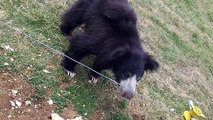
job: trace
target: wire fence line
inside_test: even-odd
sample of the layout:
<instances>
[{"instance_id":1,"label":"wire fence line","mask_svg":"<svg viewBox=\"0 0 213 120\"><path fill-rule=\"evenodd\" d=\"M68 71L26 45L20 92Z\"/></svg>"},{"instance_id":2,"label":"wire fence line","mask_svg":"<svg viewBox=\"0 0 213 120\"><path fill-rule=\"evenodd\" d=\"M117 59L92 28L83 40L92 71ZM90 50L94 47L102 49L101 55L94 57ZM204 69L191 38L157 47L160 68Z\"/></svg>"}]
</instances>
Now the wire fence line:
<instances>
[{"instance_id":1,"label":"wire fence line","mask_svg":"<svg viewBox=\"0 0 213 120\"><path fill-rule=\"evenodd\" d=\"M18 33L32 42L35 42L51 51L52 53L56 53L62 56L66 57L71 60L84 67L96 73L104 78L108 80L114 84L118 86L120 85L120 84L111 78L99 72L98 72L90 67L72 58L68 56L62 52L56 49L55 49L48 45L42 42L41 41L41 40L35 38L25 32L24 32L18 28L8 24L2 21L0 21L0 24L1 28L4 27L9 28L11 30L18 32ZM171 112L176 115L178 116L180 115L175 112L170 110L172 109L169 108L163 103L159 101L144 97L141 93L140 95L137 91L133 94L136 96L140 98L141 100L149 102L153 104L160 105L161 105L161 111ZM123 99L125 99L124 97Z\"/></svg>"},{"instance_id":2,"label":"wire fence line","mask_svg":"<svg viewBox=\"0 0 213 120\"><path fill-rule=\"evenodd\" d=\"M66 55L60 51L53 48L48 45L43 43L44 42L40 42L40 40L36 39L24 32L23 32L18 28L13 27L10 25L6 24L1 21L0 20L1 26L6 26L11 29L19 33L25 37L29 40L33 42L35 42L43 46L51 51L63 56L64 56L80 65L92 71L105 78L109 80L115 84L119 85L120 84L116 82L116 81L109 77L98 72L86 65Z\"/></svg>"}]
</instances>

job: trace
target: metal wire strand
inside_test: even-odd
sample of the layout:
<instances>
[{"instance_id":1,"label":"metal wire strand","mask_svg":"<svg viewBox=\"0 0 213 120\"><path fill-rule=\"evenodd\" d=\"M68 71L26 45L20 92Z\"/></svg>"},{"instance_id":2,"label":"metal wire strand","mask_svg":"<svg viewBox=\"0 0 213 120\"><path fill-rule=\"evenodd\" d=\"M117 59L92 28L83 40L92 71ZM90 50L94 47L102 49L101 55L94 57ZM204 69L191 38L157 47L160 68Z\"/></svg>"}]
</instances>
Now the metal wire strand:
<instances>
[{"instance_id":1,"label":"metal wire strand","mask_svg":"<svg viewBox=\"0 0 213 120\"><path fill-rule=\"evenodd\" d=\"M60 51L53 48L48 45L43 43L44 42L40 42L40 40L34 38L24 32L23 32L19 29L11 26L11 25L6 24L1 21L0 22L2 26L6 26L15 31L20 33L20 34L24 36L30 40L34 42L36 42L41 45L45 47L51 51L52 51L65 57L66 57L71 60L84 67L92 71L105 78L109 80L115 84L119 85L120 84L116 82L116 81L109 77L105 75L100 73L101 72L98 72L90 67L70 57Z\"/></svg>"},{"instance_id":2,"label":"metal wire strand","mask_svg":"<svg viewBox=\"0 0 213 120\"><path fill-rule=\"evenodd\" d=\"M84 67L92 71L106 79L110 81L119 86L120 84L111 78L99 72L98 72L90 67L70 57L60 51L53 48L48 45L43 43L44 42L40 42L40 40L34 38L26 33L22 31L18 28L12 26L8 24L3 23L5 22L0 21L1 25L1 26L5 26L19 33L24 36L29 40L37 43L43 46L51 51L63 56L66 57L71 60ZM143 96L142 95L137 93L136 91L134 94L144 100L145 100Z\"/></svg>"},{"instance_id":3,"label":"metal wire strand","mask_svg":"<svg viewBox=\"0 0 213 120\"><path fill-rule=\"evenodd\" d=\"M119 86L120 84L111 78L99 72L98 72L90 67L70 57L66 55L60 51L53 48L48 45L43 43L44 42L40 42L40 40L34 38L26 33L22 31L18 28L12 26L1 21L0 22L1 26L3 26L8 27L8 28L17 32L21 34L19 35L22 35L28 39L26 40L29 40L33 42L35 42L43 46L48 49L52 52L54 52L65 57L66 57L71 60L84 67L96 73L106 79L114 83L114 84ZM146 98L141 94L140 95L137 91L133 94L136 96L141 99L141 100L146 101L152 102L156 104L160 104L165 107L164 104L159 101L156 101ZM166 107L168 112L170 111L170 109Z\"/></svg>"}]
</instances>

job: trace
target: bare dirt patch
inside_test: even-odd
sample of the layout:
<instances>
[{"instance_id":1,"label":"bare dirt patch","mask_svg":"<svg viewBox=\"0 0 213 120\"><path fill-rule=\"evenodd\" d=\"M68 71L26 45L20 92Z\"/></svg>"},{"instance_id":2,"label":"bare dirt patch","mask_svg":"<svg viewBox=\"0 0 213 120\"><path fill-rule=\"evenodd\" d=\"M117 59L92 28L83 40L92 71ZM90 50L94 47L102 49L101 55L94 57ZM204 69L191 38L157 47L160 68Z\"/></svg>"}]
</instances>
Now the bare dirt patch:
<instances>
[{"instance_id":1,"label":"bare dirt patch","mask_svg":"<svg viewBox=\"0 0 213 120\"><path fill-rule=\"evenodd\" d=\"M61 114L60 115L64 118L75 118L77 114L74 110L73 107L69 106L68 107L63 109Z\"/></svg>"},{"instance_id":2,"label":"bare dirt patch","mask_svg":"<svg viewBox=\"0 0 213 120\"><path fill-rule=\"evenodd\" d=\"M39 119L44 120L49 119L49 116L54 112L55 106L54 104L52 105L49 104L47 99L42 99L38 101L34 101L33 102L32 97L35 93L35 91L32 86L31 86L25 81L24 80L22 75L16 74L11 74L9 69L7 68L4 68L0 69L0 120L9 120L7 119L16 120L35 120ZM71 108L73 107L68 107L65 109L61 111L63 112L59 114L64 118L69 119L75 118L74 117L76 116L76 112ZM19 105L15 102L19 101ZM28 100L28 104L26 104L27 102ZM15 103L15 105L11 104Z\"/></svg>"},{"instance_id":3,"label":"bare dirt patch","mask_svg":"<svg viewBox=\"0 0 213 120\"><path fill-rule=\"evenodd\" d=\"M103 113L100 109L99 111L95 111L94 114L91 114L93 115L88 118L90 120L104 120L105 116L104 111Z\"/></svg>"}]
</instances>

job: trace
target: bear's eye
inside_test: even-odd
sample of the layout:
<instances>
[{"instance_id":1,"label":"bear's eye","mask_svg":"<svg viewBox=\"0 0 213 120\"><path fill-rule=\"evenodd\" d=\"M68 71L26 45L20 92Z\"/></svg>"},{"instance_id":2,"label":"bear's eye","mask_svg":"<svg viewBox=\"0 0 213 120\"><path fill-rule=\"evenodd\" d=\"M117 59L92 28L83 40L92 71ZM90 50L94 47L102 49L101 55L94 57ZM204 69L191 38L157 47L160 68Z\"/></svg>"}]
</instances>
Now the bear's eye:
<instances>
[{"instance_id":1,"label":"bear's eye","mask_svg":"<svg viewBox=\"0 0 213 120\"><path fill-rule=\"evenodd\" d=\"M115 10L108 10L103 13L103 14L106 18L111 20L115 20L119 19L120 13Z\"/></svg>"}]
</instances>

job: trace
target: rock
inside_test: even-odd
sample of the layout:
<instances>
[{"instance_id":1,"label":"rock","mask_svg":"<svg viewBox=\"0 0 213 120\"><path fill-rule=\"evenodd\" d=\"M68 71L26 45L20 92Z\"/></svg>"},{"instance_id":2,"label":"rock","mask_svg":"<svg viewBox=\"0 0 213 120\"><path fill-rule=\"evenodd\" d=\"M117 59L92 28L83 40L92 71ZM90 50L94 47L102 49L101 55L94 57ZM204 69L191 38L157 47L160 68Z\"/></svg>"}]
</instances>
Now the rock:
<instances>
[{"instance_id":1,"label":"rock","mask_svg":"<svg viewBox=\"0 0 213 120\"><path fill-rule=\"evenodd\" d=\"M10 61L13 62L15 60L12 58L10 58Z\"/></svg>"},{"instance_id":2,"label":"rock","mask_svg":"<svg viewBox=\"0 0 213 120\"><path fill-rule=\"evenodd\" d=\"M171 108L170 111L173 112L176 110L173 108Z\"/></svg>"},{"instance_id":3,"label":"rock","mask_svg":"<svg viewBox=\"0 0 213 120\"><path fill-rule=\"evenodd\" d=\"M15 50L8 45L6 45L3 47L7 50L13 51Z\"/></svg>"},{"instance_id":4,"label":"rock","mask_svg":"<svg viewBox=\"0 0 213 120\"><path fill-rule=\"evenodd\" d=\"M38 108L38 105L35 105L34 108Z\"/></svg>"},{"instance_id":5,"label":"rock","mask_svg":"<svg viewBox=\"0 0 213 120\"><path fill-rule=\"evenodd\" d=\"M18 108L20 108L22 104L22 103L17 100L15 100L15 103Z\"/></svg>"},{"instance_id":6,"label":"rock","mask_svg":"<svg viewBox=\"0 0 213 120\"><path fill-rule=\"evenodd\" d=\"M15 102L11 101L10 102L11 106L14 107L16 106Z\"/></svg>"},{"instance_id":7,"label":"rock","mask_svg":"<svg viewBox=\"0 0 213 120\"><path fill-rule=\"evenodd\" d=\"M4 66L8 66L10 64L6 62L5 61Z\"/></svg>"},{"instance_id":8,"label":"rock","mask_svg":"<svg viewBox=\"0 0 213 120\"><path fill-rule=\"evenodd\" d=\"M54 120L63 120L65 119L61 117L56 113L52 113L51 115L51 119Z\"/></svg>"},{"instance_id":9,"label":"rock","mask_svg":"<svg viewBox=\"0 0 213 120\"><path fill-rule=\"evenodd\" d=\"M51 72L45 69L42 71L45 73L51 73Z\"/></svg>"},{"instance_id":10,"label":"rock","mask_svg":"<svg viewBox=\"0 0 213 120\"><path fill-rule=\"evenodd\" d=\"M25 105L27 106L31 104L31 101L27 100L26 102L25 100Z\"/></svg>"},{"instance_id":11,"label":"rock","mask_svg":"<svg viewBox=\"0 0 213 120\"><path fill-rule=\"evenodd\" d=\"M12 89L11 92L13 96L17 96L16 95L18 92L18 90L16 90Z\"/></svg>"},{"instance_id":12,"label":"rock","mask_svg":"<svg viewBox=\"0 0 213 120\"><path fill-rule=\"evenodd\" d=\"M82 118L83 117L79 116L77 117L76 117L70 120L82 120Z\"/></svg>"},{"instance_id":13,"label":"rock","mask_svg":"<svg viewBox=\"0 0 213 120\"><path fill-rule=\"evenodd\" d=\"M53 103L53 101L51 99L46 102L50 105L54 104Z\"/></svg>"}]
</instances>

